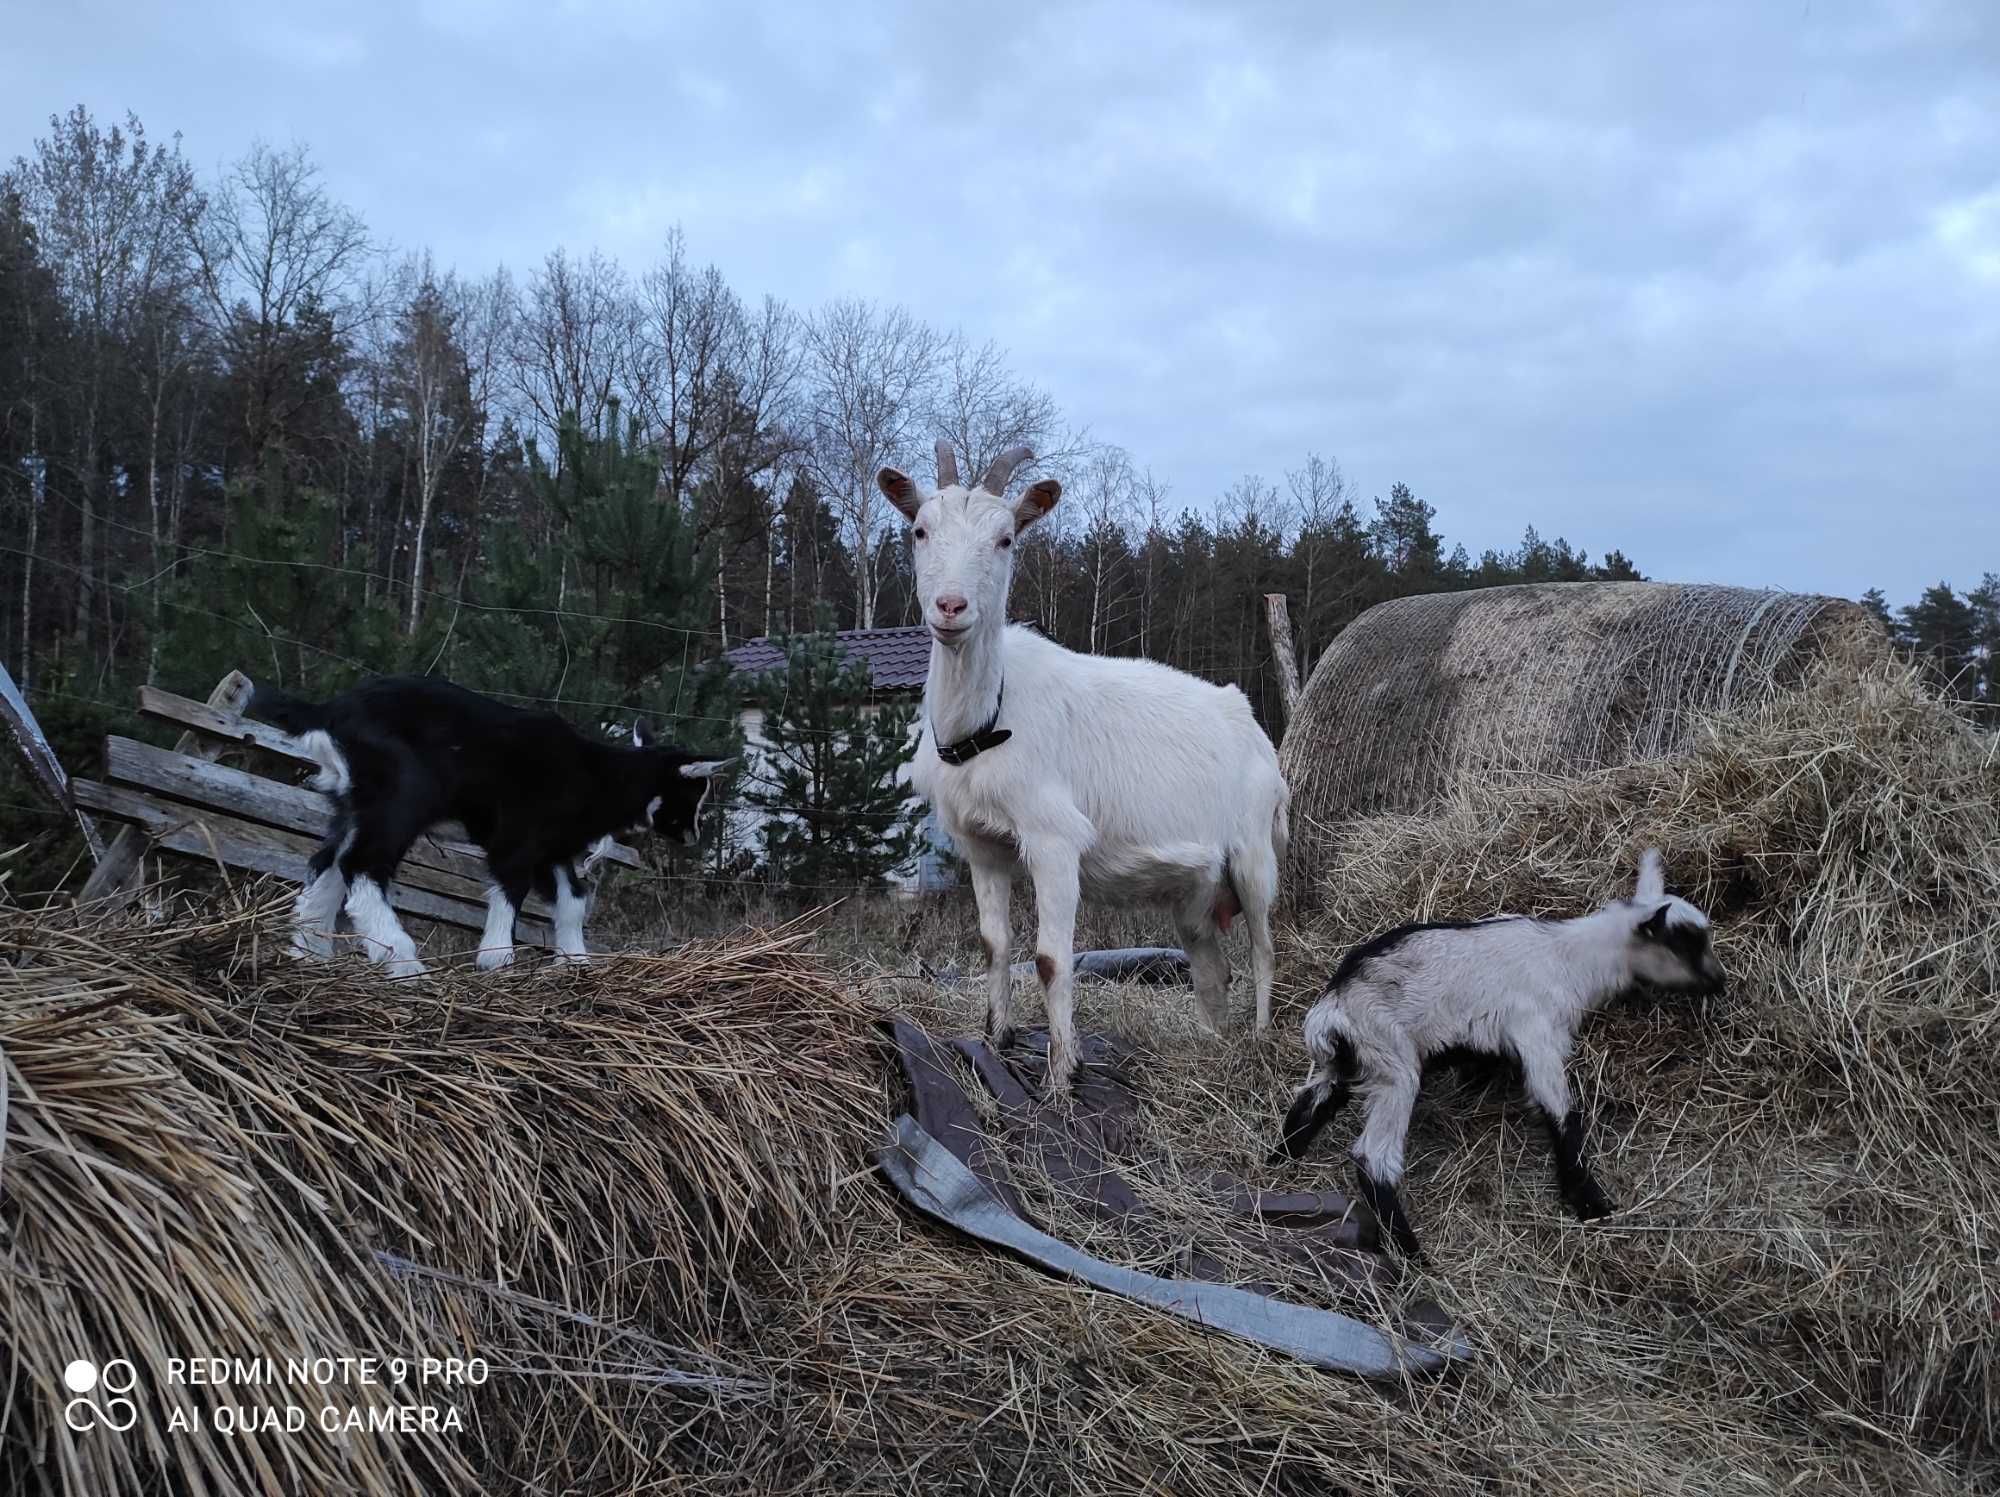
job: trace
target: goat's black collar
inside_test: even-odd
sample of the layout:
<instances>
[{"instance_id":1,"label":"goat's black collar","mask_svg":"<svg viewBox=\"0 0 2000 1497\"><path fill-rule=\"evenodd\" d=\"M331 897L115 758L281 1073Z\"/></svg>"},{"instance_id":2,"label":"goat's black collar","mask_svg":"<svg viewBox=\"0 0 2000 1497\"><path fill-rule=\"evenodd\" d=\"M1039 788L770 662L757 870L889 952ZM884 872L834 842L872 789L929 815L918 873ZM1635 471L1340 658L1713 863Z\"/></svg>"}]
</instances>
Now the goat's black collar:
<instances>
[{"instance_id":1,"label":"goat's black collar","mask_svg":"<svg viewBox=\"0 0 2000 1497\"><path fill-rule=\"evenodd\" d=\"M985 751L999 746L1011 737L1011 730L997 728L1001 704L1004 699L1004 679L997 693L995 711L984 726L969 736L948 744L941 742L937 744L938 757L943 764L954 766L961 765Z\"/></svg>"}]
</instances>

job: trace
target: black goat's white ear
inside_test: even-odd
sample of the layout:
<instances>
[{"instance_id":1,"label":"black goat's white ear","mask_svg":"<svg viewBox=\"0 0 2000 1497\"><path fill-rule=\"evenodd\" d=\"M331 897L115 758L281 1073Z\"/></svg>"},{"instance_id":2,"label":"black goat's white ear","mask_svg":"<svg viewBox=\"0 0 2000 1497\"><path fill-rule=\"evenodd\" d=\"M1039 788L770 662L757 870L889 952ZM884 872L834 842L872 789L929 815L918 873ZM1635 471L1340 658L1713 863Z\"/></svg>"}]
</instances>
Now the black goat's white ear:
<instances>
[{"instance_id":1,"label":"black goat's white ear","mask_svg":"<svg viewBox=\"0 0 2000 1497\"><path fill-rule=\"evenodd\" d=\"M633 745L639 748L651 747L657 741L656 736L642 718L635 718L631 726L630 734Z\"/></svg>"},{"instance_id":2,"label":"black goat's white ear","mask_svg":"<svg viewBox=\"0 0 2000 1497\"><path fill-rule=\"evenodd\" d=\"M1649 939L1657 940L1664 938L1666 919L1672 905L1662 903L1638 928L1640 934Z\"/></svg>"},{"instance_id":3,"label":"black goat's white ear","mask_svg":"<svg viewBox=\"0 0 2000 1497\"><path fill-rule=\"evenodd\" d=\"M690 779L713 779L725 773L736 765L738 759L734 757L728 759L708 761L697 761L680 766L680 775Z\"/></svg>"}]
</instances>

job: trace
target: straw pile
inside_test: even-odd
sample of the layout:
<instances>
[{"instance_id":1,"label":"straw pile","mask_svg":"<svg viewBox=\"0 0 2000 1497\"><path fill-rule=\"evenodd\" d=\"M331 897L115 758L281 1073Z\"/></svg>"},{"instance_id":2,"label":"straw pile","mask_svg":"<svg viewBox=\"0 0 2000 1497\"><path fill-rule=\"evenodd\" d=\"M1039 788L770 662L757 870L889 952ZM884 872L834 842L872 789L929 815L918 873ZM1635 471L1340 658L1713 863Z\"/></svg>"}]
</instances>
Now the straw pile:
<instances>
[{"instance_id":1,"label":"straw pile","mask_svg":"<svg viewBox=\"0 0 2000 1497\"><path fill-rule=\"evenodd\" d=\"M1637 849L1654 842L1666 853L1670 885L1711 911L1733 990L1704 1014L1664 1001L1638 1014L1605 1014L1587 1031L1575 1073L1599 1117L1602 1178L1625 1213L1589 1231L1559 1221L1539 1129L1524 1102L1431 1100L1420 1106L1409 1195L1460 1313L1491 1328L1501 1364L1463 1414L1468 1437L1536 1449L1538 1490L1646 1489L1969 1490L2000 1478L2000 996L2000 744L1927 695L1914 676L1887 668L1827 672L1740 715L1697 724L1685 758L1528 784L1515 779L1464 784L1426 817L1377 816L1352 824L1338 841L1319 921L1301 936L1289 974L1309 983L1352 941L1404 919L1584 911L1629 889Z\"/></svg>"},{"instance_id":2,"label":"straw pile","mask_svg":"<svg viewBox=\"0 0 2000 1497\"><path fill-rule=\"evenodd\" d=\"M15 1099L0 1167L10 1259L0 1336L14 1358L2 1478L23 1490L130 1491L130 1469L62 1434L52 1380L79 1348L424 1350L494 1359L488 1388L449 1396L469 1414L463 1436L165 1443L176 1487L204 1491L1311 1493L1965 1492L2000 1482L1999 1029L2000 777L1994 746L1899 675L1814 678L1737 715L1693 723L1681 758L1531 782L1518 776L1462 785L1428 817L1380 816L1348 825L1320 921L1293 933L1280 967L1288 1002L1271 1042L1201 1035L1186 991L1099 984L1079 993L1079 1021L1135 1051L1146 1167L1130 1172L1167 1234L1129 1242L1080 1214L1017 1153L1009 1168L1048 1228L1115 1261L1171 1272L1181 1242L1238 1242L1243 1224L1215 1215L1212 1171L1278 1186L1347 1185L1344 1126L1292 1173L1262 1165L1302 1059L1298 1010L1343 944L1406 917L1578 911L1627 886L1638 845L1659 842L1674 885L1713 910L1734 991L1706 1014L1670 1004L1604 1016L1585 1032L1576 1079L1599 1118L1599 1175L1624 1211L1586 1229L1560 1212L1539 1122L1511 1095L1426 1094L1413 1129L1408 1197L1436 1266L1391 1294L1436 1297L1472 1335L1481 1358L1455 1375L1388 1388L1333 1375L1059 1281L914 1218L864 1164L895 1101L867 1029L879 1007L912 1010L938 1033L973 1023L980 985L840 981L783 936L604 964L583 973L388 985L352 970L313 979L258 958L276 930L249 914L213 929L51 931L14 920L0 936L27 964L0 975L0 1036ZM1394 1310L1243 1241L1231 1268L1296 1298L1388 1322ZM930 961L966 963L975 932L967 909ZM378 1249L460 1278L383 1273Z\"/></svg>"},{"instance_id":3,"label":"straw pile","mask_svg":"<svg viewBox=\"0 0 2000 1497\"><path fill-rule=\"evenodd\" d=\"M192 1493L581 1489L636 1490L650 1461L645 1432L681 1429L695 1448L769 1385L708 1352L755 1313L758 1282L823 1241L833 1182L854 1169L882 1116L865 1006L801 951L803 931L616 964L572 979L536 973L391 984L356 969L309 969L276 959L274 907L203 925L74 927L12 911L0 916L0 1042L10 1103L0 1164L8 1271L0 1311L8 1393L0 1484L14 1493L140 1491L140 1472L168 1472L174 1490ZM482 1388L408 1377L265 1380L229 1369L227 1386L173 1385L168 1358L303 1358L487 1359L493 1374ZM67 1431L62 1369L77 1357L136 1364L140 1418L130 1435ZM465 1433L327 1431L397 1404L455 1411ZM252 1436L217 1429L218 1410L243 1408L280 1429Z\"/></svg>"},{"instance_id":4,"label":"straw pile","mask_svg":"<svg viewBox=\"0 0 2000 1497\"><path fill-rule=\"evenodd\" d=\"M1829 656L1879 660L1886 649L1880 630L1859 606L1836 599L1713 586L1652 583L1577 583L1525 585L1395 599L1372 608L1339 635L1316 664L1282 745L1281 762L1293 792L1292 882L1309 894L1323 872L1331 826L1359 813L1420 810L1464 776L1568 773L1672 755L1684 747L1702 715L1753 702L1773 688L1797 684L1811 663Z\"/></svg>"}]
</instances>

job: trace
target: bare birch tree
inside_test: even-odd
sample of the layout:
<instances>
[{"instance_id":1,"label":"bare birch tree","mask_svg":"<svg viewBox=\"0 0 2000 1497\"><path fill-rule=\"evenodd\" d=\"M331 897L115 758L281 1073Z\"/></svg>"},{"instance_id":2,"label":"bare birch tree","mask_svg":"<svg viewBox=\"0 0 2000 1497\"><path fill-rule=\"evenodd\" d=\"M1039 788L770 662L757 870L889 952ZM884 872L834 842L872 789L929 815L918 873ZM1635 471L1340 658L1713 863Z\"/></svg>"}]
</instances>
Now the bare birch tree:
<instances>
[{"instance_id":1,"label":"bare birch tree","mask_svg":"<svg viewBox=\"0 0 2000 1497\"><path fill-rule=\"evenodd\" d=\"M366 272L375 247L361 218L326 192L306 146L296 143L281 150L259 140L229 171L215 194L196 241L203 296L217 338L248 385L243 432L252 463L297 414L286 394L290 337L302 313L312 311L327 318L330 337L342 343L375 312Z\"/></svg>"},{"instance_id":2,"label":"bare birch tree","mask_svg":"<svg viewBox=\"0 0 2000 1497\"><path fill-rule=\"evenodd\" d=\"M565 411L573 411L587 432L597 430L618 391L636 320L636 306L625 275L615 262L595 251L578 260L560 248L550 253L528 282L513 321L510 357L512 386L525 405L525 415L546 434L559 464L560 450L554 439Z\"/></svg>"},{"instance_id":3,"label":"bare birch tree","mask_svg":"<svg viewBox=\"0 0 2000 1497\"><path fill-rule=\"evenodd\" d=\"M1082 557L1089 600L1087 646L1091 654L1108 649L1111 625L1123 617L1123 599L1116 596L1122 571L1130 556L1130 530L1135 510L1135 479L1128 453L1121 447L1099 443L1076 467L1076 477L1071 486L1083 529Z\"/></svg>"},{"instance_id":4,"label":"bare birch tree","mask_svg":"<svg viewBox=\"0 0 2000 1497\"><path fill-rule=\"evenodd\" d=\"M202 214L202 198L176 137L172 150L150 143L138 117L128 114L125 126L101 130L81 104L65 116L51 116L49 137L36 141L32 157L19 158L11 175L74 324L74 453L69 465L79 508L79 564L74 629L80 640L89 638L100 587L97 525L110 498L99 463L108 399L149 308L162 296L176 296L187 281L190 233Z\"/></svg>"},{"instance_id":5,"label":"bare birch tree","mask_svg":"<svg viewBox=\"0 0 2000 1497\"><path fill-rule=\"evenodd\" d=\"M913 460L913 453L930 445L922 427L932 409L931 386L944 344L938 333L905 310L851 299L833 302L805 319L802 330L805 364L801 416L805 459L815 484L830 500L850 541L856 572L857 617L862 628L873 628L880 586L882 509L874 475L886 462Z\"/></svg>"},{"instance_id":6,"label":"bare birch tree","mask_svg":"<svg viewBox=\"0 0 2000 1497\"><path fill-rule=\"evenodd\" d=\"M410 461L414 468L416 506L411 551L406 630L414 634L421 616L429 527L447 471L473 437L476 417L469 364L461 340L469 294L453 272L438 276L428 251L405 262L391 369L392 387L404 421Z\"/></svg>"},{"instance_id":7,"label":"bare birch tree","mask_svg":"<svg viewBox=\"0 0 2000 1497\"><path fill-rule=\"evenodd\" d=\"M1297 658L1310 673L1320 643L1314 633L1316 591L1321 583L1321 563L1336 515L1351 499L1351 487L1338 462L1309 452L1302 466L1286 474L1298 527L1295 557L1301 565L1303 587L1302 610L1295 622Z\"/></svg>"}]
</instances>

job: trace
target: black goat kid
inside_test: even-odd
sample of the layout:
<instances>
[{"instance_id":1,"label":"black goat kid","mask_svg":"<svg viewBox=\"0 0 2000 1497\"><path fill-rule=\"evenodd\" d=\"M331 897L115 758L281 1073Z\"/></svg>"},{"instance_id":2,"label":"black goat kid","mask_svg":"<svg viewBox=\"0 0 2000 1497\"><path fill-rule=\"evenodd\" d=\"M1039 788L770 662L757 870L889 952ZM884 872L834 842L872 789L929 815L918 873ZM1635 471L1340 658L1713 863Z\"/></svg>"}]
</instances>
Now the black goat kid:
<instances>
[{"instance_id":1,"label":"black goat kid","mask_svg":"<svg viewBox=\"0 0 2000 1497\"><path fill-rule=\"evenodd\" d=\"M438 678L387 677L370 680L322 704L258 686L246 711L298 740L302 753L321 767L310 783L334 801L334 820L296 903L295 954L311 960L331 955L334 925L342 906L373 957L399 977L423 972L412 941L390 906L386 889L415 839L439 821L458 820L485 855L492 883L478 965L487 970L512 963L514 919L531 892L553 902L558 959L586 962L583 934L584 897L576 863L619 834L655 831L692 845L698 840L700 812L715 779L734 764L651 742L635 722L631 747L580 732L555 713L515 708Z\"/></svg>"}]
</instances>

